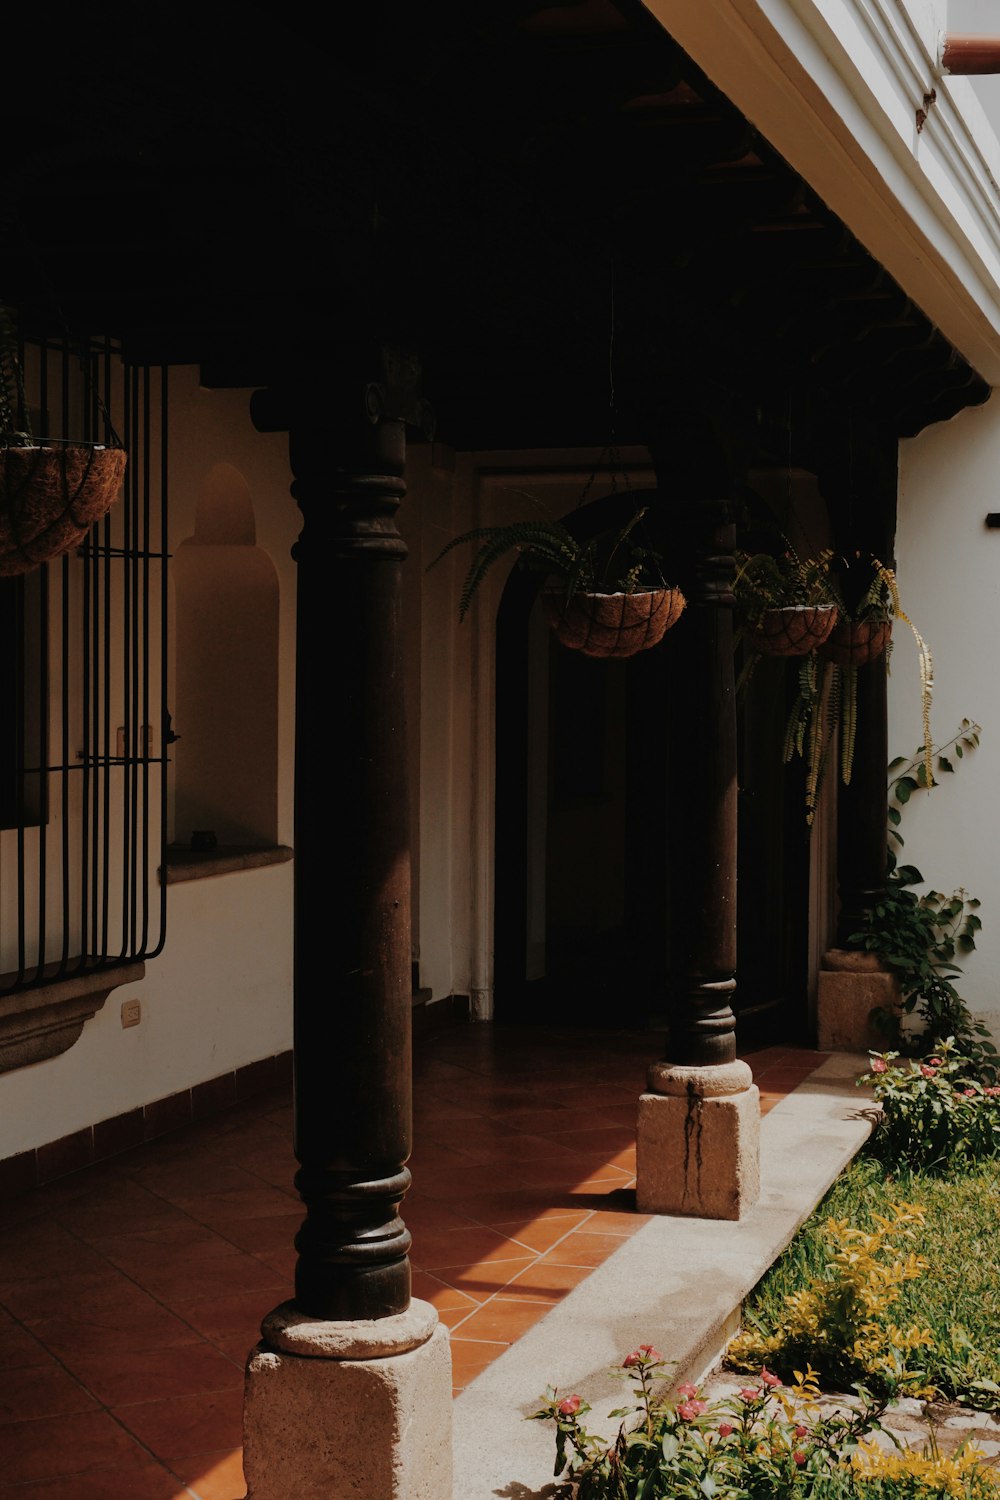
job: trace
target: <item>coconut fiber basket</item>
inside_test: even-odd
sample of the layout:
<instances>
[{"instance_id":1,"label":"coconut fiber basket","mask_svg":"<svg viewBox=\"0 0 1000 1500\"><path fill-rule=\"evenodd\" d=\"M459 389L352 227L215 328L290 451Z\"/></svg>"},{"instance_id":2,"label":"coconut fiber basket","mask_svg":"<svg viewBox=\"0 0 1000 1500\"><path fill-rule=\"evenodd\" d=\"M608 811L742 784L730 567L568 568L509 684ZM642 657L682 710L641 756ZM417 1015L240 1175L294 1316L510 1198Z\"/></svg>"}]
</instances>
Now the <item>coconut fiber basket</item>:
<instances>
[{"instance_id":1,"label":"coconut fiber basket","mask_svg":"<svg viewBox=\"0 0 1000 1500\"><path fill-rule=\"evenodd\" d=\"M608 594L578 592L567 601L565 593L557 587L549 587L542 592L542 605L548 623L563 645L595 658L626 658L658 644L667 630L678 620L686 601L678 588L667 588Z\"/></svg>"},{"instance_id":2,"label":"coconut fiber basket","mask_svg":"<svg viewBox=\"0 0 1000 1500\"><path fill-rule=\"evenodd\" d=\"M862 666L879 658L885 651L891 635L891 620L842 621L837 624L828 638L819 649L819 654L839 665Z\"/></svg>"},{"instance_id":3,"label":"coconut fiber basket","mask_svg":"<svg viewBox=\"0 0 1000 1500\"><path fill-rule=\"evenodd\" d=\"M820 647L830 634L837 620L837 609L833 606L796 606L766 610L756 625L747 629L747 640L752 649L766 656L803 656Z\"/></svg>"},{"instance_id":4,"label":"coconut fiber basket","mask_svg":"<svg viewBox=\"0 0 1000 1500\"><path fill-rule=\"evenodd\" d=\"M120 492L127 456L122 448L69 444L57 447L28 446L0 449L0 577L27 573L77 546L95 523L104 516Z\"/></svg>"}]
</instances>

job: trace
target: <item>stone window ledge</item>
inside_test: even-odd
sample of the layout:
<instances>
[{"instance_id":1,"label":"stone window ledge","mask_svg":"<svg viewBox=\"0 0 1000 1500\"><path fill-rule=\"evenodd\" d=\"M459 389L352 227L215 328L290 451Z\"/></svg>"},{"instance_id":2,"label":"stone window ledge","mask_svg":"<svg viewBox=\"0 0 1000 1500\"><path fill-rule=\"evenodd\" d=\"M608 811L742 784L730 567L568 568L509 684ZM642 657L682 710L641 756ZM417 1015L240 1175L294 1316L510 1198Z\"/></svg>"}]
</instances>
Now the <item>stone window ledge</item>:
<instances>
[{"instance_id":1,"label":"stone window ledge","mask_svg":"<svg viewBox=\"0 0 1000 1500\"><path fill-rule=\"evenodd\" d=\"M102 1008L112 989L142 980L145 972L144 962L132 962L112 968L89 970L31 987L0 994L0 1074L57 1056L70 1048L80 1036L85 1023ZM16 975L0 976L0 987L14 982Z\"/></svg>"},{"instance_id":2,"label":"stone window ledge","mask_svg":"<svg viewBox=\"0 0 1000 1500\"><path fill-rule=\"evenodd\" d=\"M168 846L164 863L160 871L161 880L168 885L287 862L293 859L293 849L288 846L253 846L221 845L209 851L197 851L181 846Z\"/></svg>"}]
</instances>

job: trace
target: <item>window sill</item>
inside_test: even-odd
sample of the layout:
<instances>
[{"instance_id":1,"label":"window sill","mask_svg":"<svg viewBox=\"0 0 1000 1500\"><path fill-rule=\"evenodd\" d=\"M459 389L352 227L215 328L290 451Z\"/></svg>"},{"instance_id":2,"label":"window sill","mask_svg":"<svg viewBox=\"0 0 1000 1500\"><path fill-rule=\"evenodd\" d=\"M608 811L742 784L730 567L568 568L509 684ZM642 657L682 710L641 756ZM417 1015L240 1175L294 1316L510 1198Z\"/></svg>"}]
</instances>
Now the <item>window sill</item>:
<instances>
[{"instance_id":1,"label":"window sill","mask_svg":"<svg viewBox=\"0 0 1000 1500\"><path fill-rule=\"evenodd\" d=\"M70 1048L80 1036L85 1023L101 1009L112 989L136 982L144 977L145 965L141 962L130 962L117 967L92 970L0 995L0 1074L57 1056ZM0 976L0 984L13 981L16 976Z\"/></svg>"},{"instance_id":2,"label":"window sill","mask_svg":"<svg viewBox=\"0 0 1000 1500\"><path fill-rule=\"evenodd\" d=\"M168 846L164 863L160 871L161 880L168 885L284 863L293 859L293 849L288 846L249 846L221 845L210 851L196 851L180 846Z\"/></svg>"}]
</instances>

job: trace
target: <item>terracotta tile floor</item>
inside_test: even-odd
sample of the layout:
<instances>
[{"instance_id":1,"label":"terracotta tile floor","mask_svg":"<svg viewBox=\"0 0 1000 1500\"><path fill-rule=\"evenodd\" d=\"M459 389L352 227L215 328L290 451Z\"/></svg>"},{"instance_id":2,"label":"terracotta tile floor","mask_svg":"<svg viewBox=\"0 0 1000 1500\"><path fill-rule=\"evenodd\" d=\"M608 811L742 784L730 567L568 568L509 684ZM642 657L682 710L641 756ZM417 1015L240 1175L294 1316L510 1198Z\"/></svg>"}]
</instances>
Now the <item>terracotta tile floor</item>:
<instances>
[{"instance_id":1,"label":"terracotta tile floor","mask_svg":"<svg viewBox=\"0 0 1000 1500\"><path fill-rule=\"evenodd\" d=\"M0 1210L0 1493L37 1500L238 1500L245 1492L240 1459L242 1366L264 1313L291 1294L292 1238L301 1218L292 1186L291 1105L285 1095L257 1100L13 1201ZM461 1389L646 1221L633 1210L635 1104L658 1041L648 1033L529 1031L478 1026L450 1028L419 1040L415 1050L415 1185L403 1207L413 1238L414 1294L433 1303L451 1329L455 1388ZM749 1054L766 1111L817 1066L825 1054L772 1047Z\"/></svg>"}]
</instances>

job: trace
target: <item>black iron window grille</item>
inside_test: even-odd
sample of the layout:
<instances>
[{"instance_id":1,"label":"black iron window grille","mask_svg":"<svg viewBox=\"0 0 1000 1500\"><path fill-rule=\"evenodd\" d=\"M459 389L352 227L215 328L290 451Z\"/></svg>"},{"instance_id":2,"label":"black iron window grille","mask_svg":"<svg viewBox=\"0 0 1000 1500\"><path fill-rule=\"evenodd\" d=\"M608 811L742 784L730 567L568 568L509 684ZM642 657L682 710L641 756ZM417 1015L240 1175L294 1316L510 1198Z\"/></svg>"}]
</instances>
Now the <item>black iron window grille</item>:
<instances>
[{"instance_id":1,"label":"black iron window grille","mask_svg":"<svg viewBox=\"0 0 1000 1500\"><path fill-rule=\"evenodd\" d=\"M36 442L65 440L124 445L128 456L122 495L80 545L35 571L0 580L0 954L0 994L151 958L164 947L167 887L157 878L167 837L167 370L126 364L111 340L43 341L22 346L25 392Z\"/></svg>"}]
</instances>

